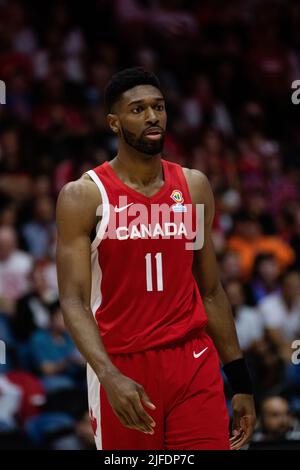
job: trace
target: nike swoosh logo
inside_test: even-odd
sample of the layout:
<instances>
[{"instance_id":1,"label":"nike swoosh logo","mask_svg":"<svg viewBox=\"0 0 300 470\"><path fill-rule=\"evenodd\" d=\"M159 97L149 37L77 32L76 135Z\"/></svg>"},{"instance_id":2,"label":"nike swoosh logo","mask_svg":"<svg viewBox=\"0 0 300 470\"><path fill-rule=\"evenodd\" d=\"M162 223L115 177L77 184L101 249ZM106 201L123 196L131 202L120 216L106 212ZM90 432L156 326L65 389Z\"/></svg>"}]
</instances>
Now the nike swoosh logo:
<instances>
[{"instance_id":1,"label":"nike swoosh logo","mask_svg":"<svg viewBox=\"0 0 300 470\"><path fill-rule=\"evenodd\" d=\"M193 354L194 358L198 358L209 348L207 347L201 351L200 352L196 354L194 350Z\"/></svg>"},{"instance_id":2,"label":"nike swoosh logo","mask_svg":"<svg viewBox=\"0 0 300 470\"><path fill-rule=\"evenodd\" d=\"M119 207L115 206L115 211L116 213L120 212L124 210L133 204L134 203L129 203L131 204L127 204L126 206Z\"/></svg>"}]
</instances>

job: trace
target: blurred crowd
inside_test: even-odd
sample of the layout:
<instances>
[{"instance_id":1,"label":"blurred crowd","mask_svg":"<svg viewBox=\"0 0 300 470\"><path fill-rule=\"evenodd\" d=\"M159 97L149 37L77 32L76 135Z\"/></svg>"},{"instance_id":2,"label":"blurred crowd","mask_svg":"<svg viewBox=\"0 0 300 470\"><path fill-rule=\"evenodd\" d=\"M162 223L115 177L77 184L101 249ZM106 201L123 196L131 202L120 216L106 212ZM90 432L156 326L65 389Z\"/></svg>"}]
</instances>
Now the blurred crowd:
<instances>
[{"instance_id":1,"label":"blurred crowd","mask_svg":"<svg viewBox=\"0 0 300 470\"><path fill-rule=\"evenodd\" d=\"M168 115L168 130L165 143L165 158L201 170L209 177L216 198L216 214L213 233L223 283L231 303L241 346L247 358L254 385L259 418L253 443L300 440L300 370L295 341L300 338L300 108L291 103L292 81L300 78L300 5L298 1L234 0L91 0L85 5L65 0L52 2L0 0L0 79L7 83L6 105L0 105L0 339L6 343L6 363L0 365L0 448L93 449L93 431L86 401L85 364L65 330L59 305L55 263L55 203L58 193L64 184L116 155L117 141L107 128L103 104L103 88L115 71L127 66L140 65L158 75L165 91ZM225 383L229 403L230 389Z\"/></svg>"}]
</instances>

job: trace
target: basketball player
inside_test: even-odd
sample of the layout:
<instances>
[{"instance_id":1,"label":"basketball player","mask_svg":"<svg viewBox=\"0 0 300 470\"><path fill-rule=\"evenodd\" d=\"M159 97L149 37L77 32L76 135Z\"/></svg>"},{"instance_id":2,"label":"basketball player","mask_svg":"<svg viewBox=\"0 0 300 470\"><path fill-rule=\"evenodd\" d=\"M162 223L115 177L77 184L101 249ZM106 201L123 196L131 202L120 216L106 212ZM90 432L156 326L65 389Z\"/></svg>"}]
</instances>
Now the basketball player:
<instances>
[{"instance_id":1,"label":"basketball player","mask_svg":"<svg viewBox=\"0 0 300 470\"><path fill-rule=\"evenodd\" d=\"M239 449L250 439L255 423L255 412L250 378L239 346L229 303L220 283L211 236L211 229L214 216L214 199L208 180L201 172L185 168L165 160L162 155L167 118L164 99L160 84L156 76L138 67L115 73L106 89L105 96L109 126L118 139L118 152L115 158L89 171L78 180L67 184L60 193L57 205L58 240L57 265L61 304L66 324L76 344L88 363L88 388L90 415L98 449L171 449L176 450L217 449ZM188 206L195 215L196 204L204 204L204 246L196 250L187 249L187 240L196 240L185 225L175 224L175 217L184 215ZM233 436L229 440L229 423L220 371L219 357L233 390ZM170 223L161 222L160 216L154 223L135 223L138 211L149 217L153 207L162 204L170 213Z\"/></svg>"}]
</instances>

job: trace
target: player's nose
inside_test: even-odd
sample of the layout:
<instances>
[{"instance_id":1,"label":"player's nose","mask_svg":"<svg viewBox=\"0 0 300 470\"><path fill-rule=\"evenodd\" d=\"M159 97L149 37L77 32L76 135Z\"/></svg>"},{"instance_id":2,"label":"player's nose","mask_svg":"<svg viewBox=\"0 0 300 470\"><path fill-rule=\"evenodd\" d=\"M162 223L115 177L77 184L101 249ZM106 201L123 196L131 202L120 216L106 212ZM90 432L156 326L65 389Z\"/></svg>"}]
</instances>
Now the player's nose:
<instances>
[{"instance_id":1,"label":"player's nose","mask_svg":"<svg viewBox=\"0 0 300 470\"><path fill-rule=\"evenodd\" d=\"M145 120L146 124L158 124L159 122L158 116L156 114L154 109L150 107L146 109Z\"/></svg>"}]
</instances>

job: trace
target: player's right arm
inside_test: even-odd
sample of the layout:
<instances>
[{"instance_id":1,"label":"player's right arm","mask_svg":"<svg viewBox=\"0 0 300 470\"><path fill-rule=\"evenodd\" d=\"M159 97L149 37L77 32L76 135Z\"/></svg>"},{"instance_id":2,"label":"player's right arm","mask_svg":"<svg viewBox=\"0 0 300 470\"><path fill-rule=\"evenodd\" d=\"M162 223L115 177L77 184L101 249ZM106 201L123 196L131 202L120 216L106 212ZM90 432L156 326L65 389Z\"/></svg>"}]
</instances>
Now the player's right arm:
<instances>
[{"instance_id":1,"label":"player's right arm","mask_svg":"<svg viewBox=\"0 0 300 470\"><path fill-rule=\"evenodd\" d=\"M153 433L154 420L146 413L141 402L152 409L156 408L146 394L142 386L122 374L112 363L106 351L97 325L90 307L91 283L91 243L90 236L96 224L96 212L101 200L99 192L95 184L87 177L83 177L79 180L69 183L62 189L58 197L56 218L58 234L56 259L60 300L66 326L79 350L93 369L106 392L110 403L114 411L124 426L137 429L143 432Z\"/></svg>"}]
</instances>

